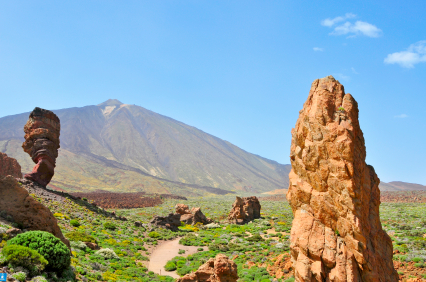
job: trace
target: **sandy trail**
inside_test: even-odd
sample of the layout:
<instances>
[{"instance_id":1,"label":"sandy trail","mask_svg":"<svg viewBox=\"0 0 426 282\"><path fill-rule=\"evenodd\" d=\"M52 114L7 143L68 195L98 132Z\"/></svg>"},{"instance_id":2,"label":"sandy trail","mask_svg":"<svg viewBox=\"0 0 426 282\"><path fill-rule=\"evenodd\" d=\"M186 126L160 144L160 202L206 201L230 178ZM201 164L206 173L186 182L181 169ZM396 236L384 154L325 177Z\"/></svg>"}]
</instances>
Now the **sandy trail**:
<instances>
[{"instance_id":1,"label":"sandy trail","mask_svg":"<svg viewBox=\"0 0 426 282\"><path fill-rule=\"evenodd\" d=\"M150 256L150 260L148 266L148 270L158 274L170 276L174 278L178 278L180 277L175 271L171 272L164 270L165 263L170 260L176 256L183 256L185 257L192 254L196 253L198 248L202 248L197 246L184 246L178 243L181 238L177 238L170 241L166 241L161 244L156 248L155 248ZM181 255L178 254L179 249L186 250L185 254ZM207 250L207 247L203 247L204 250Z\"/></svg>"}]
</instances>

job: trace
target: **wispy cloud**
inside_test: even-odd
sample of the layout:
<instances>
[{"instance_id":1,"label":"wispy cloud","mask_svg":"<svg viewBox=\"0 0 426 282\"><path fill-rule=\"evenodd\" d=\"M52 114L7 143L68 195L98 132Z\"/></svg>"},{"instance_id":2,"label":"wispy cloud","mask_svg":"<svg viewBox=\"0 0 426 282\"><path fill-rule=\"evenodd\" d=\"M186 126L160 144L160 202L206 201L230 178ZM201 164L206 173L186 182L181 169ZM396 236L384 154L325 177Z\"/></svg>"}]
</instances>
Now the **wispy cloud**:
<instances>
[{"instance_id":1,"label":"wispy cloud","mask_svg":"<svg viewBox=\"0 0 426 282\"><path fill-rule=\"evenodd\" d=\"M315 51L324 51L324 49L323 48L315 47L312 49Z\"/></svg>"},{"instance_id":2,"label":"wispy cloud","mask_svg":"<svg viewBox=\"0 0 426 282\"><path fill-rule=\"evenodd\" d=\"M339 22L341 22L347 19L355 18L357 16L354 14L350 13L346 13L345 16L340 16L332 19L328 18L322 21L321 20L321 25L329 27L331 27L335 24Z\"/></svg>"},{"instance_id":3,"label":"wispy cloud","mask_svg":"<svg viewBox=\"0 0 426 282\"><path fill-rule=\"evenodd\" d=\"M341 73L334 73L333 76L337 78L339 80L345 81L349 81L350 80L350 76L345 75Z\"/></svg>"},{"instance_id":4,"label":"wispy cloud","mask_svg":"<svg viewBox=\"0 0 426 282\"><path fill-rule=\"evenodd\" d=\"M352 66L351 69L354 74L359 74Z\"/></svg>"},{"instance_id":5,"label":"wispy cloud","mask_svg":"<svg viewBox=\"0 0 426 282\"><path fill-rule=\"evenodd\" d=\"M405 114L402 114L394 116L396 118L406 118L409 116Z\"/></svg>"},{"instance_id":6,"label":"wispy cloud","mask_svg":"<svg viewBox=\"0 0 426 282\"><path fill-rule=\"evenodd\" d=\"M423 40L409 46L409 48L405 51L397 52L390 54L384 59L384 63L389 64L398 64L402 67L407 68L413 68L415 64L421 63L422 62L426 62L426 40Z\"/></svg>"},{"instance_id":7,"label":"wispy cloud","mask_svg":"<svg viewBox=\"0 0 426 282\"><path fill-rule=\"evenodd\" d=\"M353 22L347 21L345 23L335 26L333 31L329 35L349 35L349 37L355 37L359 35L362 35L370 37L378 37L382 35L382 30L376 26L367 22L357 20L354 24ZM337 17L333 19L328 18L320 22L322 26L332 27L336 24L343 21L357 17L356 14L348 13L343 16Z\"/></svg>"}]
</instances>

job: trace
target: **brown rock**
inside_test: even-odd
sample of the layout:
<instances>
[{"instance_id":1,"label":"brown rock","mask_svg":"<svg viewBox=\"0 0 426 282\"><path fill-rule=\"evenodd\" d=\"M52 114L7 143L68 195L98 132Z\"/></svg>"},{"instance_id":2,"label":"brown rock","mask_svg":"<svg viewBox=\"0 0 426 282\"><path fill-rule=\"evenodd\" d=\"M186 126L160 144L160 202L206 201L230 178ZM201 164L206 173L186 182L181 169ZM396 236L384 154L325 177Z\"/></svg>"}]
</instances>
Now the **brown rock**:
<instances>
[{"instance_id":1,"label":"brown rock","mask_svg":"<svg viewBox=\"0 0 426 282\"><path fill-rule=\"evenodd\" d=\"M178 231L178 228L181 224L180 218L181 216L180 214L176 214L170 213L169 215L164 217L160 216L156 216L150 221L149 225L161 228L165 228L174 231Z\"/></svg>"},{"instance_id":2,"label":"brown rock","mask_svg":"<svg viewBox=\"0 0 426 282\"><path fill-rule=\"evenodd\" d=\"M177 204L175 207L176 213L179 214L183 215L186 214L191 214L191 213L188 206L184 204Z\"/></svg>"},{"instance_id":3,"label":"brown rock","mask_svg":"<svg viewBox=\"0 0 426 282\"><path fill-rule=\"evenodd\" d=\"M17 235L22 233L22 230L17 228L10 228L12 229L8 229L6 232L6 233L10 239L11 238L12 238L16 236Z\"/></svg>"},{"instance_id":4,"label":"brown rock","mask_svg":"<svg viewBox=\"0 0 426 282\"><path fill-rule=\"evenodd\" d=\"M100 248L96 243L90 242L84 242L86 245L88 247L92 250L99 250Z\"/></svg>"},{"instance_id":5,"label":"brown rock","mask_svg":"<svg viewBox=\"0 0 426 282\"><path fill-rule=\"evenodd\" d=\"M51 111L36 107L30 114L29 119L24 127L25 137L25 141L22 146L25 152L29 154L36 165L31 173L25 174L24 177L38 183L43 186L46 186L50 181L54 174L54 170L59 147L60 122L58 117Z\"/></svg>"},{"instance_id":6,"label":"brown rock","mask_svg":"<svg viewBox=\"0 0 426 282\"><path fill-rule=\"evenodd\" d=\"M398 275L393 266L392 259L392 243L390 237L383 231L379 216L380 194L378 187L380 181L373 168L365 163L366 152L363 134L359 126L357 101L349 94L345 94L343 86L331 76L314 81L308 98L301 111L295 127L292 131L291 158L292 169L289 176L290 182L287 197L293 210L294 218L291 233L291 257L297 281L398 281Z\"/></svg>"},{"instance_id":7,"label":"brown rock","mask_svg":"<svg viewBox=\"0 0 426 282\"><path fill-rule=\"evenodd\" d=\"M209 259L206 263L199 267L199 268L196 272L188 274L182 277L177 279L176 282L235 282L239 279L237 272L237 265L231 260L229 260L227 256L223 254L219 254L214 258Z\"/></svg>"},{"instance_id":8,"label":"brown rock","mask_svg":"<svg viewBox=\"0 0 426 282\"><path fill-rule=\"evenodd\" d=\"M261 206L256 196L249 197L245 197L241 198L237 196L232 208L228 216L228 221L232 223L243 224L253 220L254 219L260 218L260 212Z\"/></svg>"},{"instance_id":9,"label":"brown rock","mask_svg":"<svg viewBox=\"0 0 426 282\"><path fill-rule=\"evenodd\" d=\"M69 241L65 239L60 229L57 224L57 220L49 209L37 201L33 199L23 187L21 187L17 180L11 176L7 176L0 180L0 206L7 214L12 216L15 222L22 224L23 228L29 230L40 230L49 232L57 237L69 247L70 246Z\"/></svg>"},{"instance_id":10,"label":"brown rock","mask_svg":"<svg viewBox=\"0 0 426 282\"><path fill-rule=\"evenodd\" d=\"M22 178L21 167L19 164L16 159L7 156L7 154L3 153L0 152L0 178L10 175L16 178Z\"/></svg>"},{"instance_id":11,"label":"brown rock","mask_svg":"<svg viewBox=\"0 0 426 282\"><path fill-rule=\"evenodd\" d=\"M194 225L198 223L202 223L203 225L208 224L214 222L209 218L208 218L202 213L200 208L199 207L196 207L192 208L189 214L185 214L181 215L180 220L180 221L185 223L186 224Z\"/></svg>"}]
</instances>

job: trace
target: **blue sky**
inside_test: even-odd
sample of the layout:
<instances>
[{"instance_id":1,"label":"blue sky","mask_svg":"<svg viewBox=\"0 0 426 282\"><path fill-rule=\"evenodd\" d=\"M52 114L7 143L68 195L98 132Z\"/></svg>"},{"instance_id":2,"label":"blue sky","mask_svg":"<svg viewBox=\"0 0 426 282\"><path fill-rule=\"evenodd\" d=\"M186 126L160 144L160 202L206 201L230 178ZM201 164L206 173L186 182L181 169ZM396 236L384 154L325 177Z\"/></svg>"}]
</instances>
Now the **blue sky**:
<instances>
[{"instance_id":1,"label":"blue sky","mask_svg":"<svg viewBox=\"0 0 426 282\"><path fill-rule=\"evenodd\" d=\"M290 132L296 121L314 79L332 75L344 85L347 93L351 93L359 103L361 127L365 135L367 150L367 162L374 166L382 181L404 181L426 185L426 114L426 6L422 1L152 1L6 1L0 0L0 117L32 110L35 106L56 109L98 104L110 98L118 99L124 103L135 104L186 123L230 142L250 152L284 163L289 163Z\"/></svg>"}]
</instances>

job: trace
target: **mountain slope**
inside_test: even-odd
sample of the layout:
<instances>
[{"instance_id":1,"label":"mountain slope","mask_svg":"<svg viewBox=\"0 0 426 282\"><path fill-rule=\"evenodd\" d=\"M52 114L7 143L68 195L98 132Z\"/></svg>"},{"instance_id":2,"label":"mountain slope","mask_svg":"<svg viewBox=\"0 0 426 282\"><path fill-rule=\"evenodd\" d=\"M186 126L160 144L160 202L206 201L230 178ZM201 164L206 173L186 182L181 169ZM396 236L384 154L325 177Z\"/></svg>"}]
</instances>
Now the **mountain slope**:
<instances>
[{"instance_id":1,"label":"mountain slope","mask_svg":"<svg viewBox=\"0 0 426 282\"><path fill-rule=\"evenodd\" d=\"M102 189L121 191L137 191L163 187L164 192L178 189L188 189L195 193L202 187L206 191L211 187L225 190L259 192L287 188L290 166L278 163L247 152L228 142L180 122L134 105L123 104L116 100L109 100L99 105L65 109L54 111L61 120L61 147L55 175L51 184L67 190ZM23 127L30 113L5 117L0 119L0 150L17 159L21 163L24 172L31 170L33 165L28 155L23 152L20 146L23 141ZM156 186L149 186L158 182L164 183ZM224 193L213 189L208 192Z\"/></svg>"}]
</instances>

